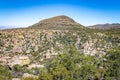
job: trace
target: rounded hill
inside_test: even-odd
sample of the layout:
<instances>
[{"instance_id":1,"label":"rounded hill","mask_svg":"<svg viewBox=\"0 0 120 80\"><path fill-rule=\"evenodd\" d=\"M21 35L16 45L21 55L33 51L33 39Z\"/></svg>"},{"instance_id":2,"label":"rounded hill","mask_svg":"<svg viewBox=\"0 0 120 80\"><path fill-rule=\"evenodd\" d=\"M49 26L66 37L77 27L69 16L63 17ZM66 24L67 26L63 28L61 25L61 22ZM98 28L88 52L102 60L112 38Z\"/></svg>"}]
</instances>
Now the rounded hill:
<instances>
[{"instance_id":1,"label":"rounded hill","mask_svg":"<svg viewBox=\"0 0 120 80\"><path fill-rule=\"evenodd\" d=\"M74 21L73 19L63 15L62 16L58 16L46 19L42 20L37 23L32 25L31 27L30 25L30 28L34 28L47 29L71 29L82 28L84 27L80 24Z\"/></svg>"}]
</instances>

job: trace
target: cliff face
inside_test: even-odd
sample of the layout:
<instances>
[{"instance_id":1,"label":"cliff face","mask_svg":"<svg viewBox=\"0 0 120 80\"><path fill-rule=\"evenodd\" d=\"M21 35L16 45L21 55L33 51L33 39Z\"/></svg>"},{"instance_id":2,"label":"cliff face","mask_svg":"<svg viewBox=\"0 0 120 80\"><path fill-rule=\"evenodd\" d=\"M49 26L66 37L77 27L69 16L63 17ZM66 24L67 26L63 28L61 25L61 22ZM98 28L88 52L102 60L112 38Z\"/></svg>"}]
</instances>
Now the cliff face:
<instances>
[{"instance_id":1,"label":"cliff face","mask_svg":"<svg viewBox=\"0 0 120 80\"><path fill-rule=\"evenodd\" d=\"M47 59L52 58L59 53L63 53L64 50L70 46L74 46L78 52L89 55L96 55L101 56L106 53L106 52L109 48L116 47L120 46L120 31L118 30L101 30L103 31L97 30L87 29L80 25L75 22L71 19L69 19L65 17L65 19L63 19L64 17L64 15L61 19L61 17L47 19L39 22L31 27L24 29L20 29L2 30L0 32L0 55L1 59L5 57L10 57L9 59L10 61L14 60L13 58L18 56L20 55L25 56L29 58L31 63L39 63L43 62ZM77 26L81 28L76 29L72 28L73 29L68 28L69 27L75 27ZM51 29L51 25L54 25L54 27L59 27L60 24L61 28L58 28L56 29L52 27ZM69 26L65 29L63 26L67 26L65 25ZM44 28L46 25L44 24L47 24L47 28L48 29ZM12 62L5 61L5 63L10 63ZM5 60L0 60L3 61ZM42 26L42 28L40 27ZM50 26L50 30L49 28ZM47 20L47 23L46 22ZM40 25L41 23L41 26Z\"/></svg>"}]
</instances>

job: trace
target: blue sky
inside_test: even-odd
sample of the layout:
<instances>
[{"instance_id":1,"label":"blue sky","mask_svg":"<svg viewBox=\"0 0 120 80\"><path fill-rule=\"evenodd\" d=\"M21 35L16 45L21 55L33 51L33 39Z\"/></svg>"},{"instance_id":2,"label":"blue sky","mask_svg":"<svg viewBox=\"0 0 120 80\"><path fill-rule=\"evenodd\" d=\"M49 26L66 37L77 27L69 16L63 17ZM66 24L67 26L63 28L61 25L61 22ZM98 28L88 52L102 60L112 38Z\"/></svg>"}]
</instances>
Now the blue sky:
<instances>
[{"instance_id":1,"label":"blue sky","mask_svg":"<svg viewBox=\"0 0 120 80\"><path fill-rule=\"evenodd\" d=\"M35 23L43 19L51 17L60 15L64 15L68 16L72 18L76 21L86 26L91 25L97 24L112 23L119 23L120 21L120 1L118 0L0 0L0 26L13 26L26 27Z\"/></svg>"}]
</instances>

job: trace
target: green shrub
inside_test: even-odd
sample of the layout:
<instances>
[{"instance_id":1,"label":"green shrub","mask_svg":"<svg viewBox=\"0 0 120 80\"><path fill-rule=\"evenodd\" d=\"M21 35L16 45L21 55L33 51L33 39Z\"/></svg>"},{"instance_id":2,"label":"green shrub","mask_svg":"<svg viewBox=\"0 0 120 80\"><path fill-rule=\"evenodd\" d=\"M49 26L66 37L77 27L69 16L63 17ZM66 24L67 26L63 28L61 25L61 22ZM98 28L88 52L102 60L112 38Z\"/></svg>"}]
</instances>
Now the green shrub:
<instances>
[{"instance_id":1,"label":"green shrub","mask_svg":"<svg viewBox=\"0 0 120 80\"><path fill-rule=\"evenodd\" d=\"M0 65L0 80L12 80L12 76L9 70L8 66L6 66Z\"/></svg>"}]
</instances>

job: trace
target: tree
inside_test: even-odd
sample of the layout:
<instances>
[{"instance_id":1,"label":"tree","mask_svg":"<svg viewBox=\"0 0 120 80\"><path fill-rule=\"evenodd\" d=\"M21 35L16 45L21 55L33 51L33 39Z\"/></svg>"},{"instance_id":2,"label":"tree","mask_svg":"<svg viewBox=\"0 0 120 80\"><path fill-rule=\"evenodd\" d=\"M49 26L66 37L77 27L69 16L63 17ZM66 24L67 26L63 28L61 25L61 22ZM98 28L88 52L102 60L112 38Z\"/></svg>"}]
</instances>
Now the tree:
<instances>
[{"instance_id":1,"label":"tree","mask_svg":"<svg viewBox=\"0 0 120 80\"><path fill-rule=\"evenodd\" d=\"M55 57L49 61L46 65L46 70L43 72L45 73L41 73L39 79L42 80L82 80L95 79L99 79L100 76L98 75L100 75L96 64L95 65L96 61L96 58L93 56L89 56L81 54L78 52L77 51L74 47L69 47L71 48L67 48L67 50L65 50L63 54L60 54ZM49 76L52 79L48 79Z\"/></svg>"},{"instance_id":2,"label":"tree","mask_svg":"<svg viewBox=\"0 0 120 80\"><path fill-rule=\"evenodd\" d=\"M120 78L120 47L116 48L114 48L109 50L105 56L104 58L105 58L104 66L106 71L105 77L107 78L105 79L110 79L108 80L113 79L119 80Z\"/></svg>"},{"instance_id":3,"label":"tree","mask_svg":"<svg viewBox=\"0 0 120 80\"><path fill-rule=\"evenodd\" d=\"M53 76L46 70L48 69L42 69L38 79L41 80L53 80Z\"/></svg>"}]
</instances>

